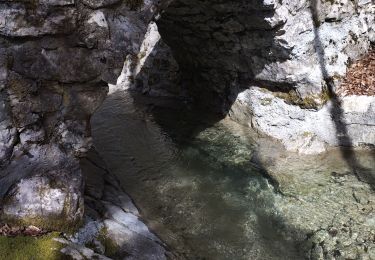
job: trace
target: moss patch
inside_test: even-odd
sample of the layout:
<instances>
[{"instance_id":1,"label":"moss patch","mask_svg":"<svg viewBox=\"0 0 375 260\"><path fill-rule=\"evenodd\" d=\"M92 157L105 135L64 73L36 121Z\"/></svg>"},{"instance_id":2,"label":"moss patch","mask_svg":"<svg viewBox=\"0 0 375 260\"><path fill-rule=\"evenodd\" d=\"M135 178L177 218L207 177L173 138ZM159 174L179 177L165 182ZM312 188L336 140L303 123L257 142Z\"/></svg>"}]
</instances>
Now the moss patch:
<instances>
[{"instance_id":1,"label":"moss patch","mask_svg":"<svg viewBox=\"0 0 375 260\"><path fill-rule=\"evenodd\" d=\"M19 236L15 237L10 237L0 236L0 260L6 260L10 259L19 260L28 260L33 259L37 260L52 259L68 259L59 251L63 248L63 244L59 243L53 239L59 237L59 232L54 232L40 237Z\"/></svg>"},{"instance_id":2,"label":"moss patch","mask_svg":"<svg viewBox=\"0 0 375 260\"><path fill-rule=\"evenodd\" d=\"M61 231L68 234L72 234L77 231L82 224L82 220L72 221L67 221L64 217L59 215L57 216L52 216L47 217L38 217L38 216L19 219L15 219L11 217L3 216L1 220L4 223L10 224L12 226L27 226L31 225L35 226L44 230L53 231Z\"/></svg>"},{"instance_id":3,"label":"moss patch","mask_svg":"<svg viewBox=\"0 0 375 260\"><path fill-rule=\"evenodd\" d=\"M105 248L105 255L112 258L117 257L119 257L120 251L120 247L113 241L109 238L108 237L107 233L108 233L106 228L102 228L100 231L98 238L98 240L102 243Z\"/></svg>"},{"instance_id":4,"label":"moss patch","mask_svg":"<svg viewBox=\"0 0 375 260\"><path fill-rule=\"evenodd\" d=\"M308 97L301 98L294 90L290 90L292 91L286 93L284 92L278 92L274 93L275 96L284 100L287 104L296 105L300 106L301 108L310 109L318 109L322 107L330 98L327 90L323 90L320 94L307 96Z\"/></svg>"}]
</instances>

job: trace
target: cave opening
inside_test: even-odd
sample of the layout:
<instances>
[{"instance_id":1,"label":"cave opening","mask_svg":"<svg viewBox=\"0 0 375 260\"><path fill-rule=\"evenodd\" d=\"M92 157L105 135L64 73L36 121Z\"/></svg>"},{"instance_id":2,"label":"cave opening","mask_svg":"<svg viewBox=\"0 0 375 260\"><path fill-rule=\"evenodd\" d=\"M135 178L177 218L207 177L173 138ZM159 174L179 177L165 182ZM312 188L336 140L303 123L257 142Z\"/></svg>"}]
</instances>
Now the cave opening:
<instances>
[{"instance_id":1,"label":"cave opening","mask_svg":"<svg viewBox=\"0 0 375 260\"><path fill-rule=\"evenodd\" d=\"M162 90L160 94L189 97L197 103L224 115L228 113L239 92L253 85L261 86L271 90L287 92L296 88L294 82L286 79L271 79L266 71L267 65L277 62L281 63L290 57L290 48L283 45L283 40L276 37L283 34L283 26L285 21L277 19L274 2L269 4L258 1L238 1L234 2L216 1L189 1L177 0L171 2L152 26L151 31L147 36L152 37L139 52L138 57L141 61L136 62L136 72L134 76L135 86L143 92L155 95ZM148 54L147 47L153 48L152 52ZM150 43L157 38L158 44Z\"/></svg>"}]
</instances>

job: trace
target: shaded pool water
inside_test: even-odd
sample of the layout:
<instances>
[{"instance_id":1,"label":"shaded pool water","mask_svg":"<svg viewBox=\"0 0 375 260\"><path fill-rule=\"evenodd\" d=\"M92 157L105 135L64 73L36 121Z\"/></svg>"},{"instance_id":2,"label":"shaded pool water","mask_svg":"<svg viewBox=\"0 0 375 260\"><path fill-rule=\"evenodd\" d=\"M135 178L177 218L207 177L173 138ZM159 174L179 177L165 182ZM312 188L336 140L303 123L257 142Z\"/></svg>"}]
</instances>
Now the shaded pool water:
<instances>
[{"instance_id":1,"label":"shaded pool water","mask_svg":"<svg viewBox=\"0 0 375 260\"><path fill-rule=\"evenodd\" d=\"M261 165L259 160L254 164L258 146L254 140L256 135L247 131L246 134L237 134L216 117L204 114L202 110L190 109L182 102L177 105L167 100L148 100L130 93L117 93L110 95L91 121L95 147L105 160L109 169L118 177L126 191L132 196L149 226L166 242L179 259L303 259L302 250L306 231L287 223L280 201L283 199L266 176L266 165Z\"/></svg>"}]
</instances>

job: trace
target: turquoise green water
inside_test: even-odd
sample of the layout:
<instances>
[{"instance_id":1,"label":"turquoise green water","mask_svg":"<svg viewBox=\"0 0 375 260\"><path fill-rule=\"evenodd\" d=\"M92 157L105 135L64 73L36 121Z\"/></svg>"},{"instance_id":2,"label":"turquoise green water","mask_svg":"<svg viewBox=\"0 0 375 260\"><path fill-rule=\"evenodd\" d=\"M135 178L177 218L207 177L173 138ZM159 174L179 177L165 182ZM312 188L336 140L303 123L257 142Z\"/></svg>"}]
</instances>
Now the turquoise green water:
<instances>
[{"instance_id":1,"label":"turquoise green water","mask_svg":"<svg viewBox=\"0 0 375 260\"><path fill-rule=\"evenodd\" d=\"M178 106L164 102L155 105L152 101L134 99L131 95L118 93L109 97L92 119L94 144L108 165L109 169L119 178L126 191L132 196L149 226L167 243L178 258L195 259L302 259L303 241L308 231L302 229L303 225L291 224L287 219L287 210L280 201L284 201L267 179L265 174L266 166L254 163L257 147L254 141L255 135L242 129L233 131L214 117L205 115L201 110L188 111L183 103ZM299 212L294 209L295 219L299 219ZM310 214L301 209L301 214Z\"/></svg>"}]
</instances>

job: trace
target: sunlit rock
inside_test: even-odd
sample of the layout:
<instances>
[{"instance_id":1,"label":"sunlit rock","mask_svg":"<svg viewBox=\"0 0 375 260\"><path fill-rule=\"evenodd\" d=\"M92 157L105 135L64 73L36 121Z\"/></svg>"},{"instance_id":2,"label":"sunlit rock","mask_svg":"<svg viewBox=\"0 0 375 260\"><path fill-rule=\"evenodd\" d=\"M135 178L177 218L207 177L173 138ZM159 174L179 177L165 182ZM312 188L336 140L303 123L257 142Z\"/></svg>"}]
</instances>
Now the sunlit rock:
<instances>
[{"instance_id":1,"label":"sunlit rock","mask_svg":"<svg viewBox=\"0 0 375 260\"><path fill-rule=\"evenodd\" d=\"M20 225L28 225L32 224L45 229L54 230L74 230L80 223L83 213L83 201L81 192L82 182L78 174L69 172L69 170L54 170L56 171L47 172L43 174L36 174L31 177L22 179L10 189L4 197L1 213L1 220Z\"/></svg>"},{"instance_id":2,"label":"sunlit rock","mask_svg":"<svg viewBox=\"0 0 375 260\"><path fill-rule=\"evenodd\" d=\"M281 141L288 150L297 151L303 154L313 154L325 152L328 147L339 146L373 147L375 143L375 123L374 119L375 111L375 97L365 96L349 96L341 98L337 102L331 101L327 102L320 110L303 108L294 104L290 104L291 100L282 96L278 96L264 89L254 87L239 94L229 114L231 118L239 122L265 134Z\"/></svg>"}]
</instances>

